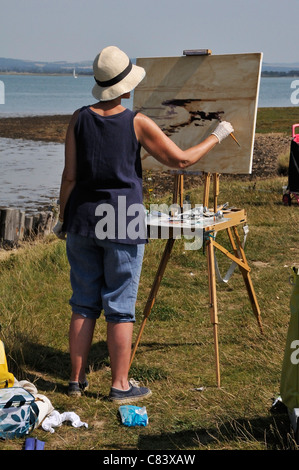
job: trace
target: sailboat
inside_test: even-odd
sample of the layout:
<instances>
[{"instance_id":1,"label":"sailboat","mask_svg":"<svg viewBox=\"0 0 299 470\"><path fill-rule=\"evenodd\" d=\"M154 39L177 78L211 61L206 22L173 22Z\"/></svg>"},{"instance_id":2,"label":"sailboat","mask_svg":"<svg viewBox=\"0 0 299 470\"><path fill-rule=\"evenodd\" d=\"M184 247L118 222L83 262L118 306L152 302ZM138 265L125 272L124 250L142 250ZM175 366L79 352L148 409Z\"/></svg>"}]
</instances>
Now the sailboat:
<instances>
[{"instance_id":1,"label":"sailboat","mask_svg":"<svg viewBox=\"0 0 299 470\"><path fill-rule=\"evenodd\" d=\"M76 75L75 68L73 70L73 78L78 78L78 75Z\"/></svg>"}]
</instances>

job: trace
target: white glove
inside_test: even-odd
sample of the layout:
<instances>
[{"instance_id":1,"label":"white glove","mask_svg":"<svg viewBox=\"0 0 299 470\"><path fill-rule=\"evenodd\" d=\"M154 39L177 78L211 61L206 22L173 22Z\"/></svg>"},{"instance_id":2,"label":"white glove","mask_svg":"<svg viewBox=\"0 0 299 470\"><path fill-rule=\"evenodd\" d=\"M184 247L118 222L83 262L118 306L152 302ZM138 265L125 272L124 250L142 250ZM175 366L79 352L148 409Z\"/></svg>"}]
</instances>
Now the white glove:
<instances>
[{"instance_id":1,"label":"white glove","mask_svg":"<svg viewBox=\"0 0 299 470\"><path fill-rule=\"evenodd\" d=\"M229 136L233 131L234 133L234 130L232 126L229 122L225 121L222 121L216 128L212 134L213 135L215 135L218 139L220 144L227 136Z\"/></svg>"},{"instance_id":2,"label":"white glove","mask_svg":"<svg viewBox=\"0 0 299 470\"><path fill-rule=\"evenodd\" d=\"M63 222L60 220L58 220L58 221L54 227L53 229L53 233L60 239L65 240L66 238L66 232L63 232L62 230Z\"/></svg>"}]
</instances>

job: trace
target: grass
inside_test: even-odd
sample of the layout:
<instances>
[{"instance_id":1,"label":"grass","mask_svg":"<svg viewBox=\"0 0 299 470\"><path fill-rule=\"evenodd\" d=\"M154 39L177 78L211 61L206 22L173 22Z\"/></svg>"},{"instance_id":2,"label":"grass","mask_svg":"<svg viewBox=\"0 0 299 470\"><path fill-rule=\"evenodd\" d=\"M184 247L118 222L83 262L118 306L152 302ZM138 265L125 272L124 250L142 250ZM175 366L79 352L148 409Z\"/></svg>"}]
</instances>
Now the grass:
<instances>
[{"instance_id":1,"label":"grass","mask_svg":"<svg viewBox=\"0 0 299 470\"><path fill-rule=\"evenodd\" d=\"M153 396L145 404L149 418L149 426L142 428L127 428L120 423L117 406L106 401L110 385L109 359L105 342L106 328L103 318L98 321L89 359L89 373L90 389L82 399L74 400L66 396L66 385L69 377L68 330L70 315L68 300L70 296L69 271L64 242L51 238L23 248L0 261L0 310L1 336L5 343L10 369L19 380L26 378L35 384L40 392L48 397L57 411L74 411L89 425L88 429L76 429L64 424L51 435L38 428L31 434L44 442L46 450L288 450L297 448L287 415L270 413L272 399L279 395L281 370L289 318L289 305L291 290L289 279L291 267L298 262L298 205L282 206L282 186L286 184L286 176L252 182L226 178L221 181L219 202L228 202L246 210L250 229L246 245L246 254L252 270L252 278L260 307L265 334L261 336L247 296L241 274L237 270L227 285L218 283L219 332L221 387L216 387L212 326L210 322L206 260L203 250L185 251L183 239L176 242L160 288L155 306L145 328L131 370L131 376L152 388ZM146 249L137 304L135 336L139 328L145 303L166 241L151 240ZM22 450L24 439L0 442L0 450ZM216 253L222 274L229 267L228 260ZM191 199L198 200L202 197L202 188L193 191ZM217 240L226 245L227 241L223 233L218 233Z\"/></svg>"},{"instance_id":2,"label":"grass","mask_svg":"<svg viewBox=\"0 0 299 470\"><path fill-rule=\"evenodd\" d=\"M284 133L290 135L292 134L292 125L298 123L299 123L299 109L298 105L293 107L279 108L258 108L256 130L257 133L273 133L271 132Z\"/></svg>"},{"instance_id":3,"label":"grass","mask_svg":"<svg viewBox=\"0 0 299 470\"><path fill-rule=\"evenodd\" d=\"M278 174L282 176L286 176L288 175L288 171L290 158L290 153L289 151L287 152L282 152L279 156L278 154L277 163L277 170Z\"/></svg>"},{"instance_id":4,"label":"grass","mask_svg":"<svg viewBox=\"0 0 299 470\"><path fill-rule=\"evenodd\" d=\"M270 413L272 400L279 395L281 369L290 314L289 306L291 291L289 280L291 267L298 264L298 205L282 206L282 186L287 184L286 169L289 155L281 155L278 160L278 177L254 181L225 178L221 179L219 202L227 202L246 210L250 229L246 245L246 252L258 301L261 309L264 335L260 333L248 299L241 274L237 269L228 284L216 283L219 314L219 332L221 387L216 388L213 330L210 322L206 258L202 250L186 251L183 239L176 242L153 309L145 328L129 375L152 388L153 396L145 402L150 424L144 428L126 428L120 423L117 405L110 404L106 399L110 386L109 359L106 344L106 327L103 317L98 321L89 359L88 376L91 386L85 396L78 400L70 399L65 393L69 376L68 327L71 312L67 302L70 296L69 271L64 242L51 237L0 257L0 311L1 337L5 343L10 371L20 380L27 379L35 384L39 392L47 396L59 412L74 411L89 425L88 429L76 429L65 424L50 434L38 428L31 435L45 442L46 450L277 450L298 450L287 415ZM146 249L137 303L135 337L141 323L143 310L166 241L151 240ZM299 108L259 108L257 120L257 133L279 132L290 135L292 124L299 122ZM24 439L0 442L0 450L22 450ZM217 252L217 257L222 275L229 268L229 261ZM202 188L188 190L192 201L201 201ZM225 234L219 233L216 240L229 248ZM169 203L169 194L157 203Z\"/></svg>"}]
</instances>

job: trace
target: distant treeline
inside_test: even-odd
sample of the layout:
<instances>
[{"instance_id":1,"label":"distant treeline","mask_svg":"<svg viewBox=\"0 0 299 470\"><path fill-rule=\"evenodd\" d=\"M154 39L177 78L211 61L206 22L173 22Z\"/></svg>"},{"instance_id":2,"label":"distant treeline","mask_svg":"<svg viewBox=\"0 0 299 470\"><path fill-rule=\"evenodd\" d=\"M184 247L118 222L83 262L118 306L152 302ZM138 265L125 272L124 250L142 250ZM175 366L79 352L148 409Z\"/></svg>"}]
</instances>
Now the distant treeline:
<instances>
[{"instance_id":1,"label":"distant treeline","mask_svg":"<svg viewBox=\"0 0 299 470\"><path fill-rule=\"evenodd\" d=\"M15 67L12 69L5 67L0 67L0 73L30 74L43 74L47 75L56 74L64 74L64 75L68 74L72 75L74 69L77 75L91 75L93 74L92 70L84 69L86 68L63 68L59 67L59 68L49 66L37 67Z\"/></svg>"},{"instance_id":2,"label":"distant treeline","mask_svg":"<svg viewBox=\"0 0 299 470\"><path fill-rule=\"evenodd\" d=\"M40 67L36 66L30 67L31 66L21 67L23 66L11 68L4 67L0 65L0 73L40 74L73 74L74 68L77 75L93 75L93 71L87 68L73 67L72 68L68 67L42 66ZM287 72L279 71L262 71L261 76L264 77L299 77L299 70L292 70Z\"/></svg>"},{"instance_id":3,"label":"distant treeline","mask_svg":"<svg viewBox=\"0 0 299 470\"><path fill-rule=\"evenodd\" d=\"M74 63L67 62L63 61L57 62L40 62L30 61L15 59L8 59L0 57L0 73L18 73L41 74L72 74L75 68L76 74L84 75L88 75L92 74L92 63L89 61L85 61Z\"/></svg>"},{"instance_id":4,"label":"distant treeline","mask_svg":"<svg viewBox=\"0 0 299 470\"><path fill-rule=\"evenodd\" d=\"M36 61L6 58L0 57L0 73L47 74L73 74L74 68L77 75L92 75L93 73L92 61L89 60L77 62L55 61L54 62ZM273 65L263 64L261 76L266 77L299 77L299 67L295 69L290 70L291 67L297 67L297 63L295 64L290 64L290 67L282 67Z\"/></svg>"},{"instance_id":5,"label":"distant treeline","mask_svg":"<svg viewBox=\"0 0 299 470\"><path fill-rule=\"evenodd\" d=\"M264 77L299 77L299 70L291 70L286 72L284 71L262 71L261 76Z\"/></svg>"}]
</instances>

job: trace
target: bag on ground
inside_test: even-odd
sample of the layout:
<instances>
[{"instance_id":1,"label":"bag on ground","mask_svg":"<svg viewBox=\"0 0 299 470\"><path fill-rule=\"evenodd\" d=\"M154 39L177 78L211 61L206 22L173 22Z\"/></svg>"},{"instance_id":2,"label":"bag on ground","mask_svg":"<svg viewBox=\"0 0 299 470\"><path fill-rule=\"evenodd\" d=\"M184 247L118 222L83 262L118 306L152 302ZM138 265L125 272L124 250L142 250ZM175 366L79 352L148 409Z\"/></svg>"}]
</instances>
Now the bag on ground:
<instances>
[{"instance_id":1,"label":"bag on ground","mask_svg":"<svg viewBox=\"0 0 299 470\"><path fill-rule=\"evenodd\" d=\"M21 437L29 433L33 428L38 418L39 410L35 402L34 396L22 387L12 387L0 389L0 438L7 439L11 439L17 437Z\"/></svg>"}]
</instances>

